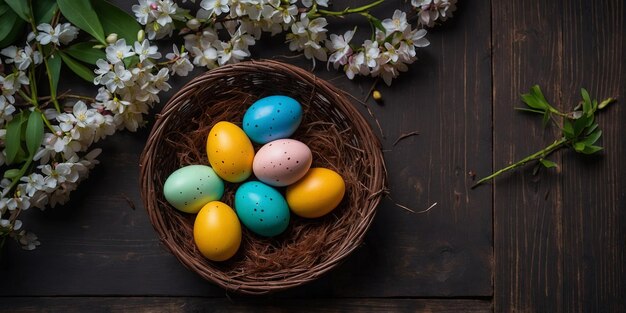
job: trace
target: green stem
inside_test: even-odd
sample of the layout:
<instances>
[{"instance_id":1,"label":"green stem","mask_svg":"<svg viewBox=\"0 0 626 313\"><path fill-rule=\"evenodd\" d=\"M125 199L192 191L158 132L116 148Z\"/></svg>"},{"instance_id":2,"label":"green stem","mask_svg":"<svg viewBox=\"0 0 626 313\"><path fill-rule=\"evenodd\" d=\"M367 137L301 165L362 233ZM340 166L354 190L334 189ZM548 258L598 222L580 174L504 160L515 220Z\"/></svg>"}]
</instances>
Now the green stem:
<instances>
[{"instance_id":1,"label":"green stem","mask_svg":"<svg viewBox=\"0 0 626 313\"><path fill-rule=\"evenodd\" d=\"M346 8L345 10L341 11L332 11L320 9L316 11L320 14L318 15L335 16L343 16L347 14L359 13L366 12L370 9L384 2L386 0L378 0L363 6L355 8L349 9L351 8Z\"/></svg>"},{"instance_id":2,"label":"green stem","mask_svg":"<svg viewBox=\"0 0 626 313\"><path fill-rule=\"evenodd\" d=\"M470 188L474 188L483 183L497 176L506 172L522 166L529 162L541 159L546 157L555 151L559 149L565 145L569 142L564 136L543 149L532 154L515 163L501 169L481 179L477 182Z\"/></svg>"},{"instance_id":3,"label":"green stem","mask_svg":"<svg viewBox=\"0 0 626 313\"><path fill-rule=\"evenodd\" d=\"M37 48L43 59L44 64L49 83L50 92L50 96L53 103L56 109L59 114L61 112L60 105L57 99L57 92L53 85L52 77L49 65L47 59L43 53L43 49L40 43L36 42ZM32 1L29 1L29 7L31 15L29 20L34 33L37 34L37 29L33 19L34 14L32 7Z\"/></svg>"}]
</instances>

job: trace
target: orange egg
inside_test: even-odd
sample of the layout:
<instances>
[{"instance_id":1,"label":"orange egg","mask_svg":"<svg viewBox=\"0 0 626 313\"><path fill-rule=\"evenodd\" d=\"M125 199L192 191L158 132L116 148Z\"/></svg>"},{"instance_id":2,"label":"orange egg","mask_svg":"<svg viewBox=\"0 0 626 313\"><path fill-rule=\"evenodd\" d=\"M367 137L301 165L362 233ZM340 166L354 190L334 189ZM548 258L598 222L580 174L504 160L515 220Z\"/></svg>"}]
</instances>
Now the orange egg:
<instances>
[{"instance_id":1,"label":"orange egg","mask_svg":"<svg viewBox=\"0 0 626 313\"><path fill-rule=\"evenodd\" d=\"M339 205L345 193L345 183L343 179L339 174L332 170L324 168L311 168L303 178L288 187L286 191L286 199L292 212L302 217L309 218L313 218L320 217L327 214Z\"/></svg>"}]
</instances>

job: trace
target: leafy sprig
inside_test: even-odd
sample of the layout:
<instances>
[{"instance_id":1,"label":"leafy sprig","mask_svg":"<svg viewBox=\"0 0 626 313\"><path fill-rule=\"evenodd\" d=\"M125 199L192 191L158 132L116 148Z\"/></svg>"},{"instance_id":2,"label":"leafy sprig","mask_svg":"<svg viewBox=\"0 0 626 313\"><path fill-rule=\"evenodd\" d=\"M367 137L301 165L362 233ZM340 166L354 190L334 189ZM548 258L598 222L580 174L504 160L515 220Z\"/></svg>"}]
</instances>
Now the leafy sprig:
<instances>
[{"instance_id":1,"label":"leafy sprig","mask_svg":"<svg viewBox=\"0 0 626 313\"><path fill-rule=\"evenodd\" d=\"M569 147L578 153L585 154L593 154L600 151L604 148L596 144L602 135L602 133L596 120L596 113L605 108L616 99L612 98L608 98L599 103L596 99L592 101L586 89L582 88L581 91L582 100L573 108L573 111L565 113L560 111L548 103L539 86L536 85L531 88L530 92L521 95L522 100L528 107L516 108L518 110L543 115L543 124L545 128L552 121L562 132L562 136L546 147L477 181L473 188L508 171L518 168L532 162L538 162L538 166L549 168L557 167L557 164L546 158L553 152L565 147Z\"/></svg>"}]
</instances>

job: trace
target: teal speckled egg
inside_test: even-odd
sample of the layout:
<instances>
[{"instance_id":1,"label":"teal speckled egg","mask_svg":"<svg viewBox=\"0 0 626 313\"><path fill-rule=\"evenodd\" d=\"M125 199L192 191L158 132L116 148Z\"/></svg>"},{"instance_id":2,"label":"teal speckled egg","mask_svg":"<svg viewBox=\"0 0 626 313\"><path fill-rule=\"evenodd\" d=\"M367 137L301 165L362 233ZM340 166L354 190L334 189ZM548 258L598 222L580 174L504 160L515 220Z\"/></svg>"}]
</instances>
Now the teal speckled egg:
<instances>
[{"instance_id":1,"label":"teal speckled egg","mask_svg":"<svg viewBox=\"0 0 626 313\"><path fill-rule=\"evenodd\" d=\"M170 204L180 211L188 213L197 213L208 202L219 200L222 198L224 191L224 184L222 180L211 167L203 165L190 165L181 168L173 172L166 180L163 190L165 198Z\"/></svg>"},{"instance_id":2,"label":"teal speckled egg","mask_svg":"<svg viewBox=\"0 0 626 313\"><path fill-rule=\"evenodd\" d=\"M241 185L237 190L235 196L235 210L241 222L251 231L262 236L270 237L278 235L286 229L289 223L290 213L288 205L284 197L274 188L258 181L250 181Z\"/></svg>"}]
</instances>

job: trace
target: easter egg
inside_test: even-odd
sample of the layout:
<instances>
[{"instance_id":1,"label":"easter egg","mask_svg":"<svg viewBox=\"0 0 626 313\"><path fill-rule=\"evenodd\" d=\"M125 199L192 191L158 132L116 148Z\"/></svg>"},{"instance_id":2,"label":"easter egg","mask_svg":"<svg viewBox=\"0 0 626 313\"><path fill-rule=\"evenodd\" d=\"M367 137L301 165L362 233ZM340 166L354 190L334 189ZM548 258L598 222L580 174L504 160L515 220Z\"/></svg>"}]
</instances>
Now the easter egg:
<instances>
[{"instance_id":1,"label":"easter egg","mask_svg":"<svg viewBox=\"0 0 626 313\"><path fill-rule=\"evenodd\" d=\"M251 142L241 128L234 124L229 122L222 121L214 125L210 131L208 136L206 145L209 162L217 174L224 180L235 183L243 181L251 175L252 171L252 164L254 157L254 149Z\"/></svg>"},{"instance_id":2,"label":"easter egg","mask_svg":"<svg viewBox=\"0 0 626 313\"><path fill-rule=\"evenodd\" d=\"M312 160L312 154L310 149L303 143L299 141L291 139L280 139L268 143L261 147L254 158L253 165L253 170L256 177L263 182L270 185L279 187L289 185L295 182L304 176L311 166Z\"/></svg>"},{"instance_id":3,"label":"easter egg","mask_svg":"<svg viewBox=\"0 0 626 313\"><path fill-rule=\"evenodd\" d=\"M232 257L237 251L240 245L242 236L240 224L236 214L228 205L219 201L212 201L203 206L196 217L193 229L193 235L195 243L202 255L213 261L223 261Z\"/></svg>"},{"instance_id":4,"label":"easter egg","mask_svg":"<svg viewBox=\"0 0 626 313\"><path fill-rule=\"evenodd\" d=\"M296 131L302 120L302 108L299 102L289 96L275 95L262 98L253 103L246 112L243 118L243 129L250 139L256 143L264 144L274 140L290 137Z\"/></svg>"},{"instance_id":5,"label":"easter egg","mask_svg":"<svg viewBox=\"0 0 626 313\"><path fill-rule=\"evenodd\" d=\"M327 214L340 204L345 192L345 183L343 179L339 174L332 170L324 168L311 168L305 176L300 180L286 189L286 199L292 212L299 216L307 218L313 218L320 217Z\"/></svg>"},{"instance_id":6,"label":"easter egg","mask_svg":"<svg viewBox=\"0 0 626 313\"><path fill-rule=\"evenodd\" d=\"M288 226L290 214L288 206L286 201L279 191L270 186L258 181L250 181L240 185L235 194L235 200L234 204L236 212L240 220L248 229L257 234L268 237L275 236L283 232Z\"/></svg>"},{"instance_id":7,"label":"easter egg","mask_svg":"<svg viewBox=\"0 0 626 313\"><path fill-rule=\"evenodd\" d=\"M163 188L164 197L170 204L180 211L188 213L196 213L208 202L221 199L224 192L224 183L211 167L202 165L190 165L181 168L173 172L167 179Z\"/></svg>"}]
</instances>

